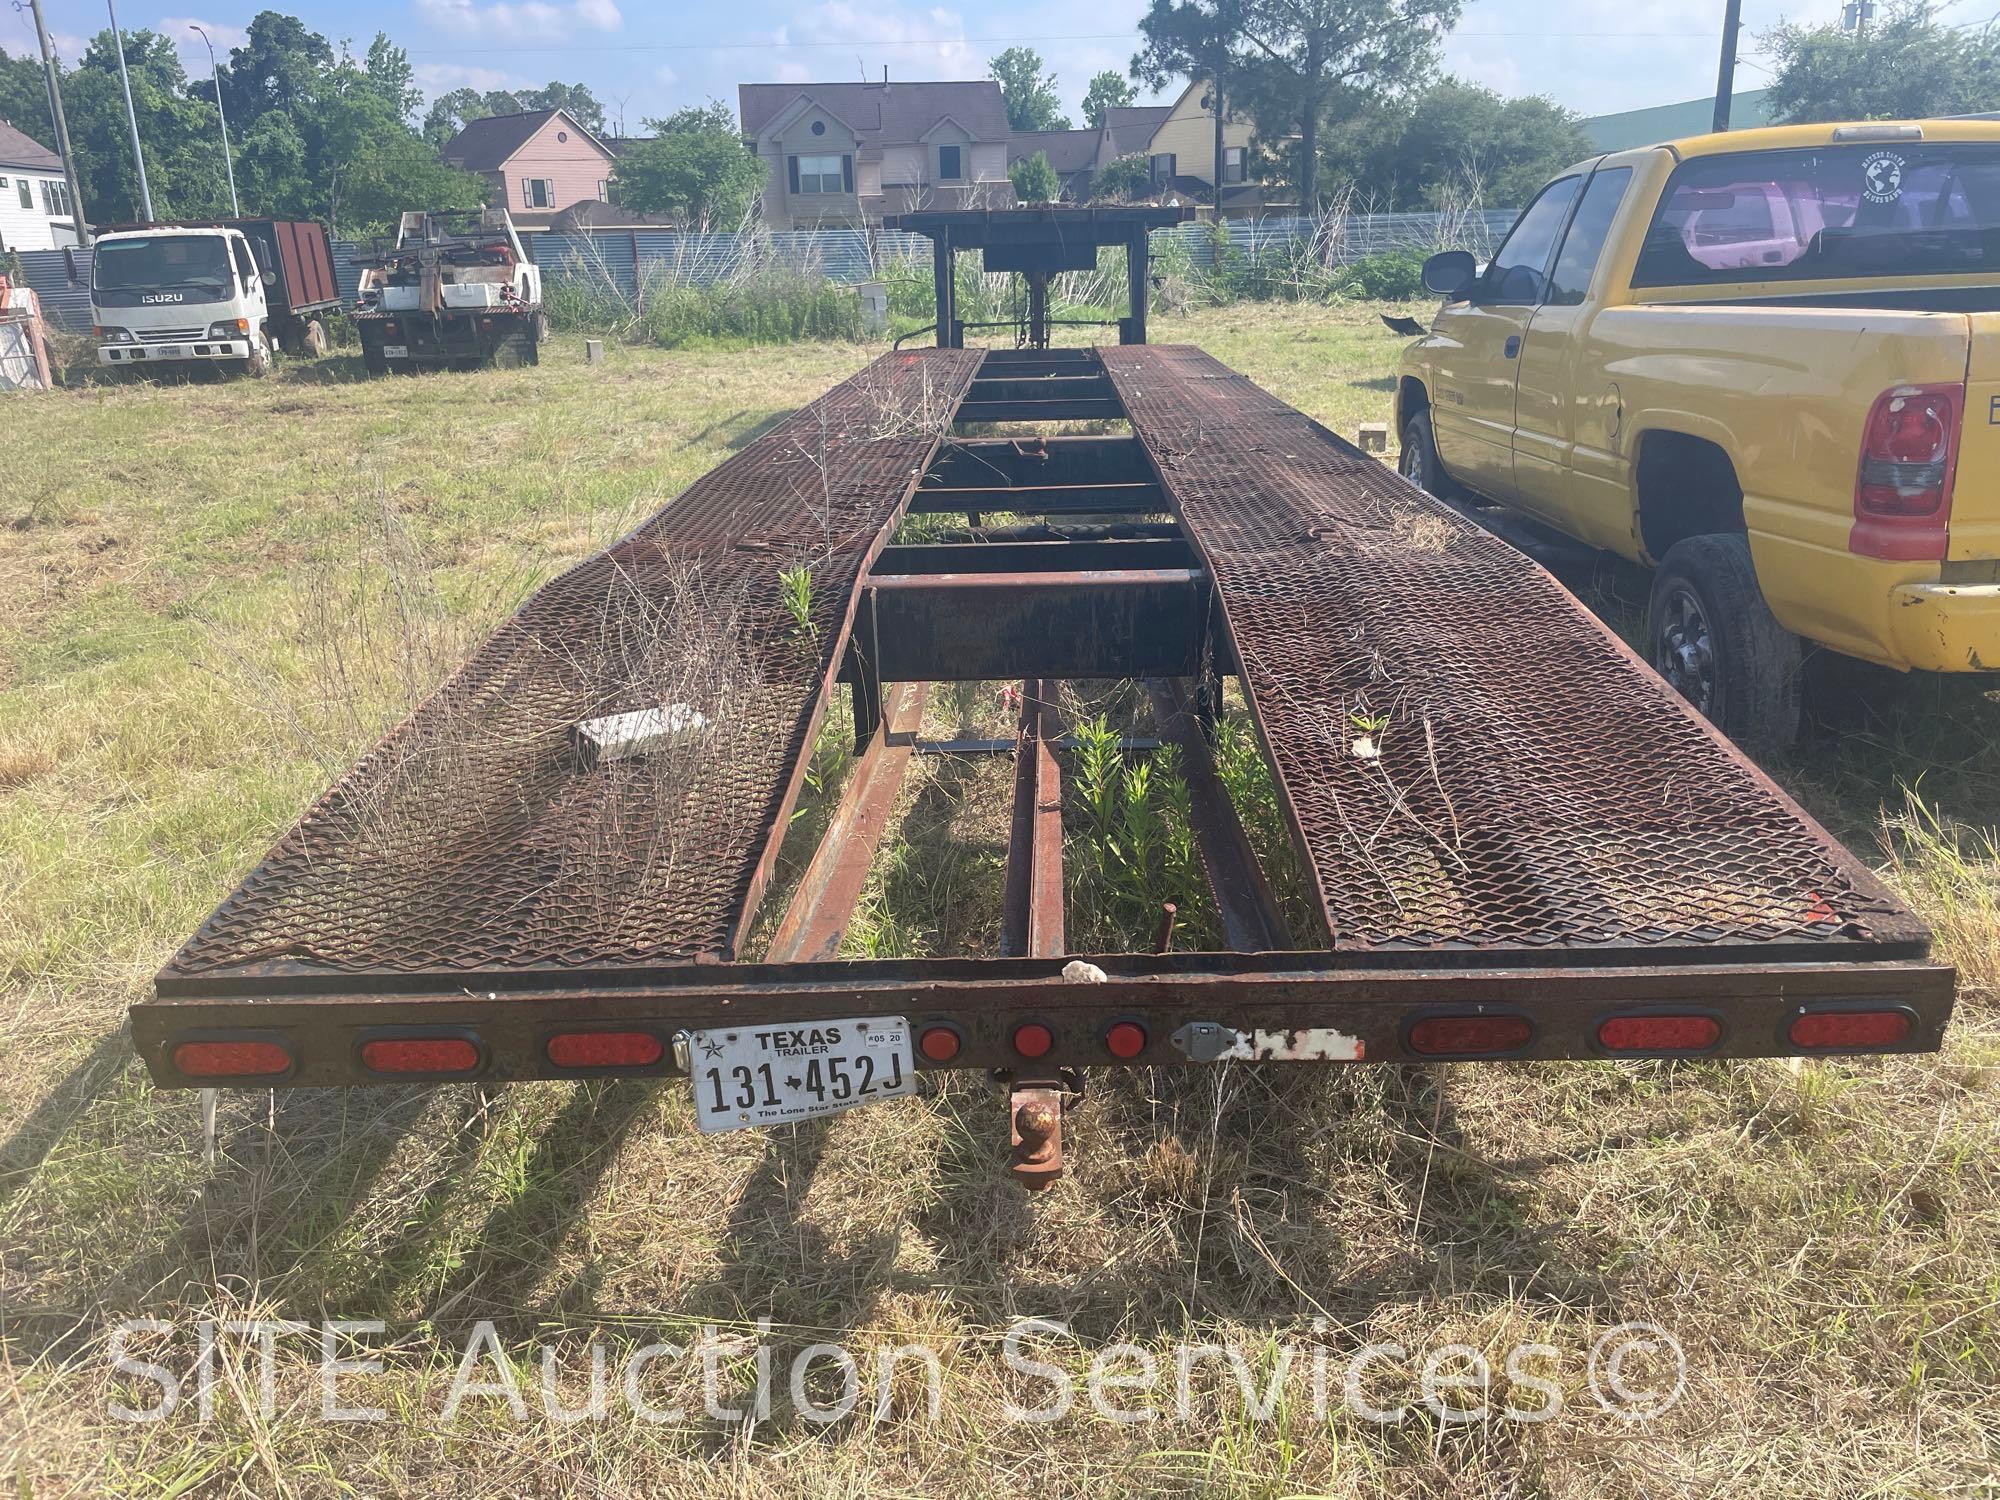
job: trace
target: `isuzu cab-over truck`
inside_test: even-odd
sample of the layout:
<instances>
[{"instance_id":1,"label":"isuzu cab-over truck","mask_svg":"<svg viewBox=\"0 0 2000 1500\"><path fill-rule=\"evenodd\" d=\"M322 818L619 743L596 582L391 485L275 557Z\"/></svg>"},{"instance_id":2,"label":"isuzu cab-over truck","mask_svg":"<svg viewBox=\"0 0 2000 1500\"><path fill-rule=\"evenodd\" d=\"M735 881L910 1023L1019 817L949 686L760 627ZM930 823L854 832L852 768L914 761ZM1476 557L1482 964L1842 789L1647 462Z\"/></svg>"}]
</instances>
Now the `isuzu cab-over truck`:
<instances>
[{"instance_id":1,"label":"isuzu cab-over truck","mask_svg":"<svg viewBox=\"0 0 2000 1500\"><path fill-rule=\"evenodd\" d=\"M150 369L208 364L258 377L269 371L273 347L315 356L326 349L325 318L341 304L328 235L322 225L261 218L110 226L95 240L90 265L92 313L100 366Z\"/></svg>"}]
</instances>

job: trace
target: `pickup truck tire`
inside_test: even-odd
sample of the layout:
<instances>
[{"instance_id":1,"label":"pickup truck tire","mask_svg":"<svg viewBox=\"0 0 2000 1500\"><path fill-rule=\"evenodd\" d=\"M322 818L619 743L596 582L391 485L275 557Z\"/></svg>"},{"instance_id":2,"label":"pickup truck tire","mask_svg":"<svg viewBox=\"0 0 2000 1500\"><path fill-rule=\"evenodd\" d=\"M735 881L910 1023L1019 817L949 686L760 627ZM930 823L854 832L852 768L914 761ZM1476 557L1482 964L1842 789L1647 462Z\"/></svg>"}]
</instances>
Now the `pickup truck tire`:
<instances>
[{"instance_id":1,"label":"pickup truck tire","mask_svg":"<svg viewBox=\"0 0 2000 1500\"><path fill-rule=\"evenodd\" d=\"M1777 623L1760 592L1747 539L1739 534L1710 534L1687 538L1669 549L1654 577L1648 611L1649 660L1669 683L1729 737L1745 744L1780 749L1796 741L1800 727L1801 639Z\"/></svg>"},{"instance_id":2,"label":"pickup truck tire","mask_svg":"<svg viewBox=\"0 0 2000 1500\"><path fill-rule=\"evenodd\" d=\"M1445 472L1437 450L1433 428L1428 409L1414 413L1403 429L1397 470L1401 476L1438 499L1451 501L1465 499L1466 492Z\"/></svg>"},{"instance_id":3,"label":"pickup truck tire","mask_svg":"<svg viewBox=\"0 0 2000 1500\"><path fill-rule=\"evenodd\" d=\"M304 355L310 358L322 358L328 351L329 343L324 324L318 319L311 319L307 324L301 341Z\"/></svg>"}]
</instances>

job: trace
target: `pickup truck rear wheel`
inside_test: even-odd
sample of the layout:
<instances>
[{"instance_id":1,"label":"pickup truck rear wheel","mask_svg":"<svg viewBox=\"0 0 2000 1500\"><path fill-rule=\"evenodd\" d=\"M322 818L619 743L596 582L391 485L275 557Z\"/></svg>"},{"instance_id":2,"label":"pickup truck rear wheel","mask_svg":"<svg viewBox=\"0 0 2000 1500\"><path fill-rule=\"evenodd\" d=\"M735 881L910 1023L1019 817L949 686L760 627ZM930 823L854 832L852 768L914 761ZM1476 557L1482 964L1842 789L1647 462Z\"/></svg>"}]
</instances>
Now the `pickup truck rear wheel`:
<instances>
[{"instance_id":1,"label":"pickup truck rear wheel","mask_svg":"<svg viewBox=\"0 0 2000 1500\"><path fill-rule=\"evenodd\" d=\"M1399 475L1435 497L1444 500L1459 500L1466 493L1446 473L1439 458L1432 424L1428 409L1414 414L1404 426L1398 463Z\"/></svg>"},{"instance_id":2,"label":"pickup truck rear wheel","mask_svg":"<svg viewBox=\"0 0 2000 1500\"><path fill-rule=\"evenodd\" d=\"M1746 744L1781 748L1796 740L1800 726L1801 640L1776 622L1761 594L1746 537L1738 534L1709 534L1686 539L1669 549L1654 578L1648 612L1650 658L1654 666L1681 695L1733 739Z\"/></svg>"}]
</instances>

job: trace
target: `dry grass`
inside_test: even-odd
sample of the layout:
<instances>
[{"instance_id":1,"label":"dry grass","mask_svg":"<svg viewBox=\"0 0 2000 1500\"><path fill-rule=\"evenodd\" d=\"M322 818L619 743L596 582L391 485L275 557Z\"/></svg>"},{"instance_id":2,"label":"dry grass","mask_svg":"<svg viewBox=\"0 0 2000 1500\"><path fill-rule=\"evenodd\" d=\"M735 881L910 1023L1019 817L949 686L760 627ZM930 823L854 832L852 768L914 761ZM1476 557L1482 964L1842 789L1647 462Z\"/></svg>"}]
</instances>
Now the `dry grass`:
<instances>
[{"instance_id":1,"label":"dry grass","mask_svg":"<svg viewBox=\"0 0 2000 1500\"><path fill-rule=\"evenodd\" d=\"M1867 1061L1184 1070L1097 1078L1068 1126L1074 1173L1042 1199L1019 1196L1000 1169L1001 1105L979 1078L791 1132L698 1137L682 1090L648 1083L225 1095L216 1165L203 1166L197 1100L149 1086L119 1028L153 969L344 759L546 572L582 554L865 354L803 347L770 359L616 351L608 375L575 364L403 382L93 390L17 407L30 472L0 538L0 898L0 1465L24 1494L1051 1494L1725 1496L1991 1495L2000 1464L2000 1054L1994 710L1971 686L1926 685L1776 769L1931 918L1965 985L1944 1055ZM914 776L871 891L865 951L979 949L996 925L1004 763L965 761ZM225 1338L213 1418L115 1422L107 1400L151 1401L151 1385L110 1375L108 1323L146 1313L178 1324L161 1360L188 1369L199 1317L383 1318L383 1372L342 1377L341 1401L384 1408L380 1423L322 1423L311 1341L279 1343L275 1415L256 1407L256 1346ZM1039 1354L1074 1374L1121 1340L1166 1358L1183 1339L1230 1342L1260 1377L1290 1355L1292 1375L1264 1423L1213 1368L1193 1380L1189 1417L1127 1426L1081 1404L1053 1426L1007 1422L1002 1403L1047 1395L1003 1362L1000 1338L1026 1315L1068 1324ZM641 1422L620 1399L605 1422L560 1423L542 1412L533 1349L552 1347L564 1401L582 1400L595 1339L612 1354L718 1325L738 1384L760 1318L779 1357L770 1421ZM1166 323L1158 337L1198 339L1338 429L1381 415L1394 341L1358 311L1229 309ZM1458 1342L1491 1354L1538 1342L1565 1406L1551 1422L1446 1424L1421 1405L1381 1426L1338 1409L1346 1360L1385 1339L1411 1356L1370 1366L1364 1391L1388 1406L1412 1397L1423 1356ZM791 1354L821 1340L860 1355L916 1339L939 1351L946 1400L931 1422L912 1368L899 1365L889 1411L814 1427L783 1391ZM1588 1399L1583 1358L1599 1334L1630 1318L1659 1322L1687 1347L1687 1396L1651 1424L1616 1422ZM368 556L384 498L434 568L408 680L368 639L408 639L393 591L315 561ZM492 1319L531 1403L526 1420L479 1396L440 1422L458 1355L477 1321ZM980 688L933 693L927 733L1010 733L1008 708ZM687 1404L690 1372L669 1361L647 1378L648 1401ZM1630 579L1576 579L1616 619ZM1311 1410L1315 1352L1332 1370L1333 1415ZM838 792L841 754L831 737L817 807ZM85 568L99 535L116 537L117 567Z\"/></svg>"}]
</instances>

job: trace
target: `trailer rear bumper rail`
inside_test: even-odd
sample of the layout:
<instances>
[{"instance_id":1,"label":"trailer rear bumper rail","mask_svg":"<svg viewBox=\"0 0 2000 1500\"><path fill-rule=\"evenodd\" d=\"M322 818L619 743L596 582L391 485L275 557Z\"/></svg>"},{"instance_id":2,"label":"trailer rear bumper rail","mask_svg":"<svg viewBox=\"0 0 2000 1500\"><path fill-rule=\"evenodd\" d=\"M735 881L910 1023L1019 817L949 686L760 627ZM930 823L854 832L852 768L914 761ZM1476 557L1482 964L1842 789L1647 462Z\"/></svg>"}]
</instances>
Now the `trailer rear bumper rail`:
<instances>
[{"instance_id":1,"label":"trailer rear bumper rail","mask_svg":"<svg viewBox=\"0 0 2000 1500\"><path fill-rule=\"evenodd\" d=\"M668 1043L651 1066L619 1068L623 1073L671 1073L673 1034L718 1026L898 1013L917 1031L949 1025L962 1041L949 1063L919 1065L1016 1071L1028 1066L1011 1041L1022 1024L1044 1025L1054 1036L1054 1050L1034 1060L1035 1070L1125 1065L1185 1065L1201 1061L1173 1041L1184 1027L1210 1025L1249 1037L1247 1061L1282 1061L1308 1032L1353 1039L1355 1061L1413 1063L1469 1057L1548 1059L1666 1056L1740 1057L1936 1050L1951 1009L1953 970L1921 962L1356 969L1331 954L1286 954L1220 971L1162 956L1102 955L1086 960L1107 973L1103 983L1065 981L1065 959L899 961L732 966L610 980L533 975L485 994L445 989L287 994L268 980L256 997L164 997L134 1008L134 1040L159 1085L185 1088L225 1083L342 1086L409 1078L366 1067L360 1049L392 1023L404 1039L470 1043L466 1068L439 1076L495 1080L576 1077L598 1070L553 1062L551 1039L598 1032L645 1034ZM188 1042L267 1041L283 1047L285 1064L274 1077L204 1074L177 1067L174 1052ZM1792 1033L1799 1016L1902 1016L1907 1030L1879 1045L1801 1044ZM1709 1017L1717 1029L1708 1045L1646 1047L1644 1032L1607 1046L1606 1021ZM1421 1022L1516 1018L1527 1028L1519 1043L1461 1047L1426 1040L1465 1032L1412 1032ZM1122 1022L1142 1028L1145 1046L1130 1056L1112 1050L1109 1033Z\"/></svg>"}]
</instances>

